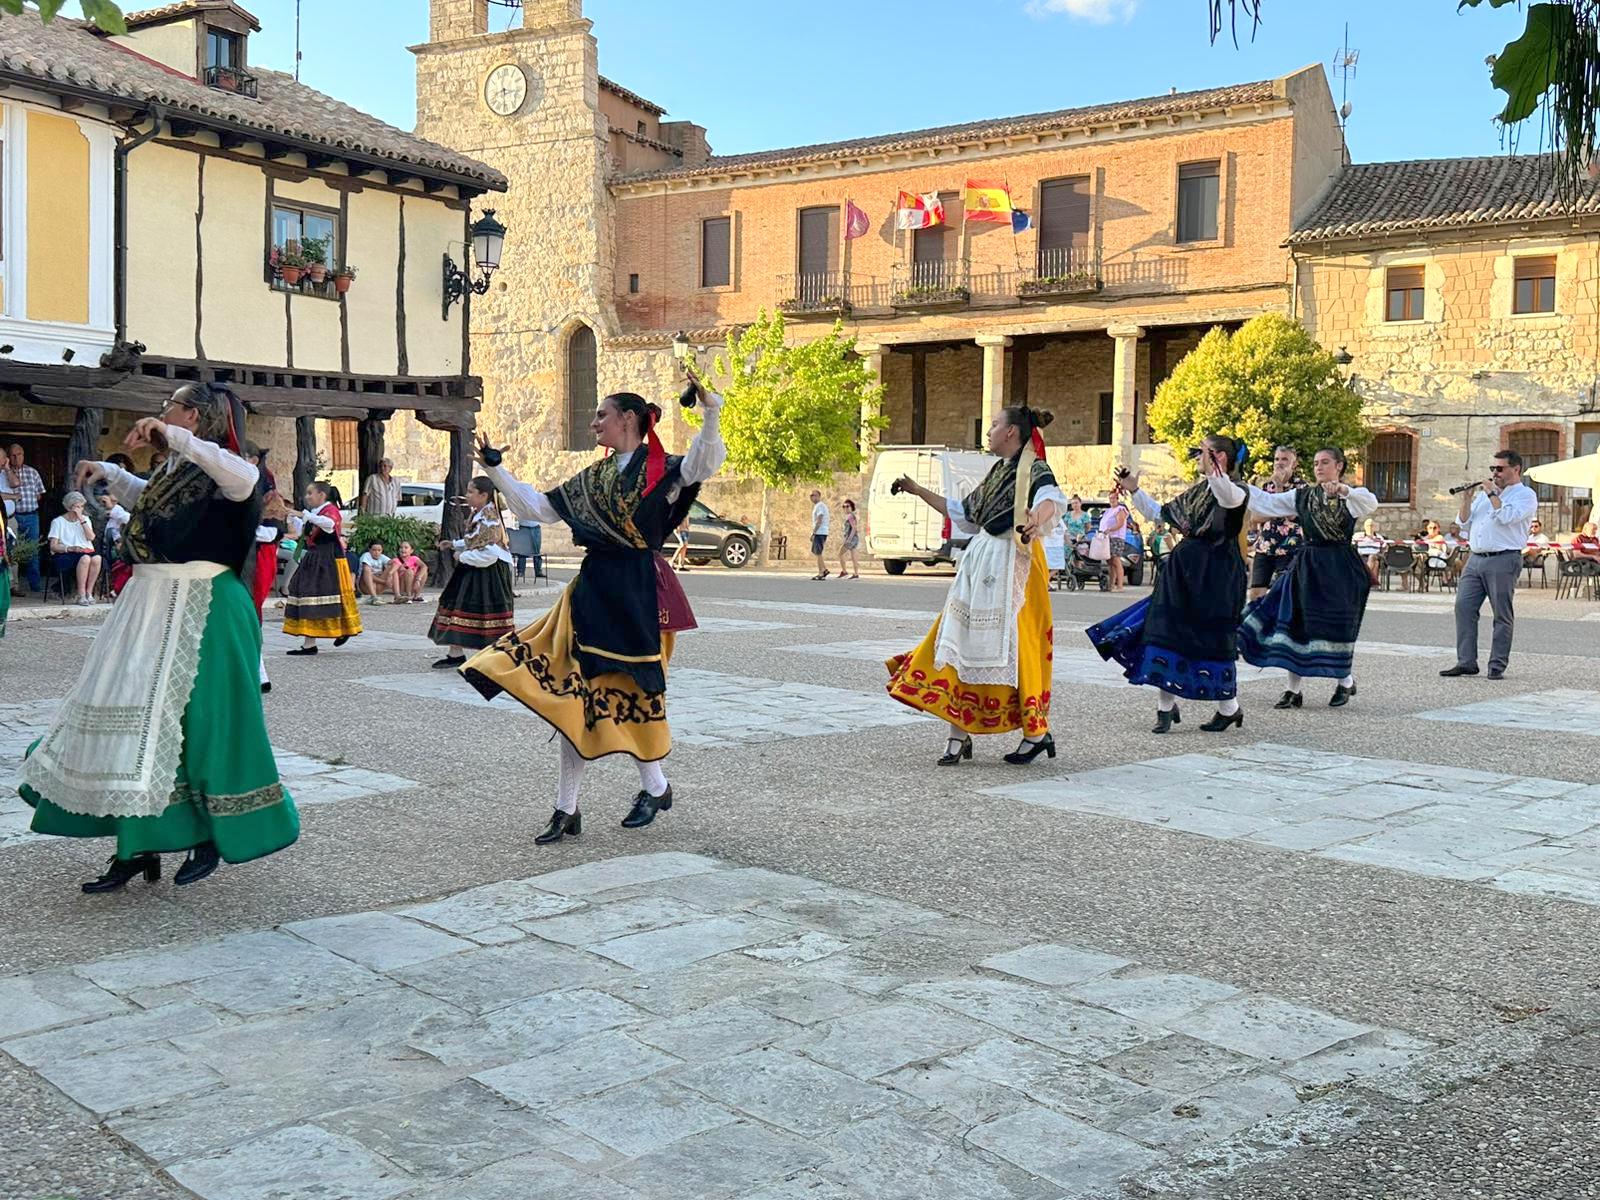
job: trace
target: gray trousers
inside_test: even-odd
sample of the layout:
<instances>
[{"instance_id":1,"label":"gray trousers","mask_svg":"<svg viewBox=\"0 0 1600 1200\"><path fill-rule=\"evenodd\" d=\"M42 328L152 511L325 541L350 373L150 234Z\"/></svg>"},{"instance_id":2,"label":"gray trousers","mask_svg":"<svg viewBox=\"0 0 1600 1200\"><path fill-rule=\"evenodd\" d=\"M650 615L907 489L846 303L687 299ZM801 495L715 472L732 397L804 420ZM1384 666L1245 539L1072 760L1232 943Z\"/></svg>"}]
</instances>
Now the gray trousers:
<instances>
[{"instance_id":1,"label":"gray trousers","mask_svg":"<svg viewBox=\"0 0 1600 1200\"><path fill-rule=\"evenodd\" d=\"M1478 666L1478 632L1480 611L1486 597L1494 615L1489 668L1502 670L1507 666L1512 642L1514 622L1513 597L1522 567L1522 555L1514 552L1489 557L1471 556L1458 582L1454 609L1457 641L1457 664L1466 667Z\"/></svg>"}]
</instances>

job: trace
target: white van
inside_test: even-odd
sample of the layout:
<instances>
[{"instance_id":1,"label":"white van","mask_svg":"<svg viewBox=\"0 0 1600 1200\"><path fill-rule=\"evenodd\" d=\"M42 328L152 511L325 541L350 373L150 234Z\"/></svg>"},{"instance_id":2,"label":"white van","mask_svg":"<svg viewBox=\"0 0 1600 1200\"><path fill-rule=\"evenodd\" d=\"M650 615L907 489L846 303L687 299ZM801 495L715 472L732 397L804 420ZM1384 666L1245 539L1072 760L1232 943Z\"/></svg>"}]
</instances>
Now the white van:
<instances>
[{"instance_id":1,"label":"white van","mask_svg":"<svg viewBox=\"0 0 1600 1200\"><path fill-rule=\"evenodd\" d=\"M917 497L908 493L890 494L894 481L904 475L940 495L967 493L983 479L995 461L989 453L930 446L880 448L876 461L867 500L867 548L890 575L901 575L912 562L933 565L954 562L970 537L953 532L950 521Z\"/></svg>"}]
</instances>

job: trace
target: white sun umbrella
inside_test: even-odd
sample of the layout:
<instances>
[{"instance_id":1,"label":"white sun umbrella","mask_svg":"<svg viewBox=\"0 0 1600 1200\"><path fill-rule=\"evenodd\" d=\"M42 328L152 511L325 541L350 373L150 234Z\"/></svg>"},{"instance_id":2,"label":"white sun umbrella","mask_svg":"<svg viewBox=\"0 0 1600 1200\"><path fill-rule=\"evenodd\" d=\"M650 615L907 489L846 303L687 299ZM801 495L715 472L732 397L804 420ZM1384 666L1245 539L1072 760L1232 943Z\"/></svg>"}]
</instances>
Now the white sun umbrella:
<instances>
[{"instance_id":1,"label":"white sun umbrella","mask_svg":"<svg viewBox=\"0 0 1600 1200\"><path fill-rule=\"evenodd\" d=\"M1526 475L1534 481L1546 485L1593 489L1600 489L1600 452L1539 465L1528 469Z\"/></svg>"}]
</instances>

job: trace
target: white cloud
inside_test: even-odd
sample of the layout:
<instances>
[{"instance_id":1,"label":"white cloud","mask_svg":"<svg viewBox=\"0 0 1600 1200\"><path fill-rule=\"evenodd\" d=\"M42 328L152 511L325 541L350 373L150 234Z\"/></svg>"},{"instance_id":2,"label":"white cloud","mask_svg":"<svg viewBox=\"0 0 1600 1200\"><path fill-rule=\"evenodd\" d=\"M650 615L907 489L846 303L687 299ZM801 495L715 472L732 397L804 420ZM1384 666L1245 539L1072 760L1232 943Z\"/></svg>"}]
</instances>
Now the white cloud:
<instances>
[{"instance_id":1,"label":"white cloud","mask_svg":"<svg viewBox=\"0 0 1600 1200\"><path fill-rule=\"evenodd\" d=\"M1028 0L1026 11L1030 16L1041 17L1053 14L1064 14L1070 17L1101 24L1130 19L1138 6L1139 0Z\"/></svg>"}]
</instances>

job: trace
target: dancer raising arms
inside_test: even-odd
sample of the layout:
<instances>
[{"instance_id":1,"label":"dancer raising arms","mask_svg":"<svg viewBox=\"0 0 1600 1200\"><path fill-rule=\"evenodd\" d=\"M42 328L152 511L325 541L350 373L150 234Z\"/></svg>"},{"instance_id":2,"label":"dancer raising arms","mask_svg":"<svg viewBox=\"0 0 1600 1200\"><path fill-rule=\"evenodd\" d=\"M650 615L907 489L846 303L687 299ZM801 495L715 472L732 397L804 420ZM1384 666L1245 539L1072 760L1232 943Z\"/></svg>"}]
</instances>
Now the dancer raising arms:
<instances>
[{"instance_id":1,"label":"dancer raising arms","mask_svg":"<svg viewBox=\"0 0 1600 1200\"><path fill-rule=\"evenodd\" d=\"M197 382L178 389L159 417L137 421L126 444L171 450L148 482L109 462L80 463L80 485L104 480L117 501L131 510L120 552L135 567L52 725L24 762L20 792L34 809L33 831L71 837L114 837L115 851L105 875L82 886L85 892L117 891L138 874L156 881L162 852L190 851L174 882L188 885L213 872L220 858L235 864L270 854L296 841L299 825L293 802L279 780L256 683L261 632L250 594L240 577L259 520L258 472L237 453L245 414L238 398L225 386Z\"/></svg>"},{"instance_id":2,"label":"dancer raising arms","mask_svg":"<svg viewBox=\"0 0 1600 1200\"><path fill-rule=\"evenodd\" d=\"M1239 628L1240 656L1255 666L1283 668L1288 674L1287 687L1275 708L1301 708L1303 676L1330 677L1339 680L1329 704L1343 707L1357 692L1353 672L1353 655L1371 585L1371 578L1351 540L1358 523L1376 510L1378 501L1372 492L1343 483L1345 454L1334 446L1317 450L1313 462L1315 483L1275 494L1253 486L1248 489L1251 513L1272 520L1297 518L1303 546L1288 569L1277 577L1267 594L1249 604Z\"/></svg>"},{"instance_id":3,"label":"dancer raising arms","mask_svg":"<svg viewBox=\"0 0 1600 1200\"><path fill-rule=\"evenodd\" d=\"M535 843L546 844L582 832L577 793L588 761L618 752L638 762L642 786L622 826L643 827L672 806L673 794L660 763L672 749L666 710L666 673L676 631L695 627L686 596L660 549L685 516L702 483L713 476L727 456L719 428L722 398L691 378L705 423L684 456L667 456L654 430L661 412L634 393L617 393L601 399L590 427L598 445L613 452L547 494L519 481L501 466L501 453L482 441L478 454L518 520L567 524L585 553L577 575L548 614L468 659L461 674L490 700L504 690L552 725L560 736L560 771L555 812Z\"/></svg>"},{"instance_id":4,"label":"dancer raising arms","mask_svg":"<svg viewBox=\"0 0 1600 1200\"><path fill-rule=\"evenodd\" d=\"M1162 735L1181 720L1176 697L1218 702L1217 713L1200 728L1217 733L1244 722L1236 696L1237 625L1245 594L1246 573L1238 539L1246 517L1246 494L1236 475L1246 456L1244 447L1229 436L1211 434L1197 451L1205 476L1172 501L1160 506L1139 488L1139 478L1120 467L1113 485L1125 488L1138 511L1149 520L1161 520L1183 536L1157 576L1152 596L1090 628L1087 635L1103 658L1118 661L1130 683L1159 688L1158 720L1152 731Z\"/></svg>"},{"instance_id":5,"label":"dancer raising arms","mask_svg":"<svg viewBox=\"0 0 1600 1200\"><path fill-rule=\"evenodd\" d=\"M336 647L363 631L342 535L342 519L331 484L317 480L308 485L305 496L306 508L298 517L306 549L286 589L284 634L304 637L303 646L285 652L290 655L314 655L318 652L317 639L331 637Z\"/></svg>"},{"instance_id":6,"label":"dancer raising arms","mask_svg":"<svg viewBox=\"0 0 1600 1200\"><path fill-rule=\"evenodd\" d=\"M1031 763L1041 752L1055 758L1055 744L1049 730L1053 625L1043 538L1065 514L1068 506L1045 459L1041 429L1052 421L1052 414L1015 406L1001 410L988 430L988 447L999 459L971 494L942 496L903 476L894 487L915 495L949 518L953 528L972 534L942 613L917 649L887 661L889 694L903 704L941 718L950 726L946 750L937 765L952 766L972 757L972 735L1022 731L1023 741L1004 761L1016 765Z\"/></svg>"},{"instance_id":7,"label":"dancer raising arms","mask_svg":"<svg viewBox=\"0 0 1600 1200\"><path fill-rule=\"evenodd\" d=\"M436 644L447 647L447 654L432 664L434 668L460 667L465 662L465 649L481 650L515 630L513 589L510 569L511 559L491 480L485 476L476 476L468 484L464 500L470 512L462 538L437 543L440 550L455 550L456 567L440 596L437 612L430 626L429 637Z\"/></svg>"}]
</instances>

